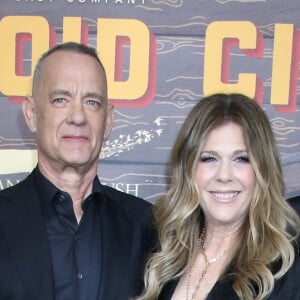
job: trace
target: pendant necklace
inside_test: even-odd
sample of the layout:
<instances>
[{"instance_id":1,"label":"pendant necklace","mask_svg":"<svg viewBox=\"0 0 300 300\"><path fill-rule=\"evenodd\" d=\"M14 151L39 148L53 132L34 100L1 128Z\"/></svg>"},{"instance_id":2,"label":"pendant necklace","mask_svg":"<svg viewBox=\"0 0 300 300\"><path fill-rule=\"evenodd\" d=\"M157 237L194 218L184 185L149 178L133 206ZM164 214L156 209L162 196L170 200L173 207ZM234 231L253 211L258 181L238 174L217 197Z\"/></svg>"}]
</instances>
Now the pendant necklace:
<instances>
[{"instance_id":1,"label":"pendant necklace","mask_svg":"<svg viewBox=\"0 0 300 300\"><path fill-rule=\"evenodd\" d=\"M195 300L201 284L203 281L208 270L208 267L213 264L219 260L224 256L227 251L227 250L224 251L218 254L215 258L209 259L208 258L204 248L205 234L205 229L203 229L199 238L199 244L204 258L205 264L204 269L201 274L199 278L196 286L192 294L191 299L191 300ZM191 280L192 274L192 264L189 269L187 280L186 293L186 300L189 300L189 293Z\"/></svg>"}]
</instances>

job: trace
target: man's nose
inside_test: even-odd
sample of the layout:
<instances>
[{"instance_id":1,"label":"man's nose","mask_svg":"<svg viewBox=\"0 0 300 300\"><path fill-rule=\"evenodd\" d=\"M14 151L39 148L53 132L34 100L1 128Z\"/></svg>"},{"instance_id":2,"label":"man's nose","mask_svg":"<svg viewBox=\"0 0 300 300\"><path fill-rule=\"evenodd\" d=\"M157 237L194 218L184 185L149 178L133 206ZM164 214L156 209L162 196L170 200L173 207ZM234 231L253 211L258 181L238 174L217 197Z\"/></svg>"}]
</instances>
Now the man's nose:
<instances>
[{"instance_id":1,"label":"man's nose","mask_svg":"<svg viewBox=\"0 0 300 300\"><path fill-rule=\"evenodd\" d=\"M84 104L80 101L74 101L70 106L70 108L68 118L68 122L71 123L78 125L85 123L86 119L85 109L84 108Z\"/></svg>"}]
</instances>

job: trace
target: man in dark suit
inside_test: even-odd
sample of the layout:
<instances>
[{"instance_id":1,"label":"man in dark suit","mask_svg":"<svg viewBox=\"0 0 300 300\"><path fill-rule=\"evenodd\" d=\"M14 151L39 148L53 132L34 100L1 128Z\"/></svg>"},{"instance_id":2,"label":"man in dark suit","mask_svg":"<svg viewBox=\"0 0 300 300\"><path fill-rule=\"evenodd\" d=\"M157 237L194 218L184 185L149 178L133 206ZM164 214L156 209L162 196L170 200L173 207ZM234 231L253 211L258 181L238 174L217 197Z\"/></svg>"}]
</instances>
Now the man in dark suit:
<instances>
[{"instance_id":1,"label":"man in dark suit","mask_svg":"<svg viewBox=\"0 0 300 300\"><path fill-rule=\"evenodd\" d=\"M23 103L23 112L29 128L37 135L38 165L24 181L12 187L0 192L0 299L61 300L90 300L126 300L139 294L143 285L142 278L145 258L150 248L152 239L151 216L151 205L143 200L102 185L97 176L98 159L103 141L109 136L113 122L113 108L107 99L107 85L105 71L94 49L75 43L66 43L57 46L45 53L40 59L35 70L33 81L32 96L25 99Z\"/></svg>"}]
</instances>

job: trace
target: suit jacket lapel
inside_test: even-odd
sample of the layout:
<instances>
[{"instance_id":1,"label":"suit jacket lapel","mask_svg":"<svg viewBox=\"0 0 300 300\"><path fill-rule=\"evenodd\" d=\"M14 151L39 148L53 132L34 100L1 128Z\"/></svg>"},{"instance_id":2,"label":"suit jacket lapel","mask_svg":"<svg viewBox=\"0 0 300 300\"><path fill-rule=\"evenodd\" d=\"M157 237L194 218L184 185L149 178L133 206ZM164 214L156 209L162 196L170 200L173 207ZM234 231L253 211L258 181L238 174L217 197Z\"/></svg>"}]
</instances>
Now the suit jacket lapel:
<instances>
[{"instance_id":1,"label":"suit jacket lapel","mask_svg":"<svg viewBox=\"0 0 300 300\"><path fill-rule=\"evenodd\" d=\"M3 225L7 234L6 238L11 252L12 260L15 264L16 270L24 282L24 287L28 294L30 299L54 299L53 292L54 290L50 255L45 228L41 212L40 204L37 193L33 187L33 176L31 175L26 179L26 183L19 184L18 188L7 192L6 194L7 200L1 207L2 220L6 220Z\"/></svg>"}]
</instances>

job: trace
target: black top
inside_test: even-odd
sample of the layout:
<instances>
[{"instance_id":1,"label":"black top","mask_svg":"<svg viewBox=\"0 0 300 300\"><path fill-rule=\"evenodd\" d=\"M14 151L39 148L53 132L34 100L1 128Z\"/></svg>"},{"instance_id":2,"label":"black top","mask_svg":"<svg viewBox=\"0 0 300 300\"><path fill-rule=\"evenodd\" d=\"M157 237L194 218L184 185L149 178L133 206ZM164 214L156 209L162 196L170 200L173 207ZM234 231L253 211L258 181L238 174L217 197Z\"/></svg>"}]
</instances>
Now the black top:
<instances>
[{"instance_id":1,"label":"black top","mask_svg":"<svg viewBox=\"0 0 300 300\"><path fill-rule=\"evenodd\" d=\"M300 300L300 286L299 282L300 270L300 263L299 250L298 252L293 265L289 271L280 279L275 281L275 286L270 296L265 299L272 300ZM218 281L214 286L208 295L206 300L239 300L239 298L233 289L233 282L230 278L222 281ZM179 280L174 280L166 285L160 295L158 300L170 300L175 290Z\"/></svg>"},{"instance_id":2,"label":"black top","mask_svg":"<svg viewBox=\"0 0 300 300\"><path fill-rule=\"evenodd\" d=\"M37 168L34 174L38 192L40 196L42 206L43 214L45 218L46 232L49 243L52 263L56 300L73 299L83 300L84 299L97 299L98 292L99 288L101 267L101 233L100 231L101 213L103 205L103 198L101 193L100 184L96 176L94 180L92 193L84 201L82 206L83 212L83 216L78 224L74 212L72 199L68 193L61 191L43 176Z\"/></svg>"},{"instance_id":3,"label":"black top","mask_svg":"<svg viewBox=\"0 0 300 300\"><path fill-rule=\"evenodd\" d=\"M272 300L300 300L300 286L299 282L300 270L300 263L299 250L298 252L293 265L289 271L280 279L275 281L275 286L270 296L265 299ZM231 279L227 279L222 281L218 281L208 295L206 300L239 300L238 296L237 296L232 287L234 282ZM170 300L175 290L179 280L174 280L166 285L160 295L158 300Z\"/></svg>"},{"instance_id":4,"label":"black top","mask_svg":"<svg viewBox=\"0 0 300 300\"><path fill-rule=\"evenodd\" d=\"M299 248L300 242L298 238L298 243L295 247L296 255L294 263L287 273L280 279L275 281L275 286L270 296L265 299L272 300L300 300L300 250ZM232 279L228 278L222 281L218 281L214 286L208 295L206 300L237 300L239 299L232 287L233 283ZM170 282L166 285L159 296L158 300L170 300L174 292L179 281L179 279ZM299 214L300 202L300 196L288 199L289 202Z\"/></svg>"}]
</instances>

